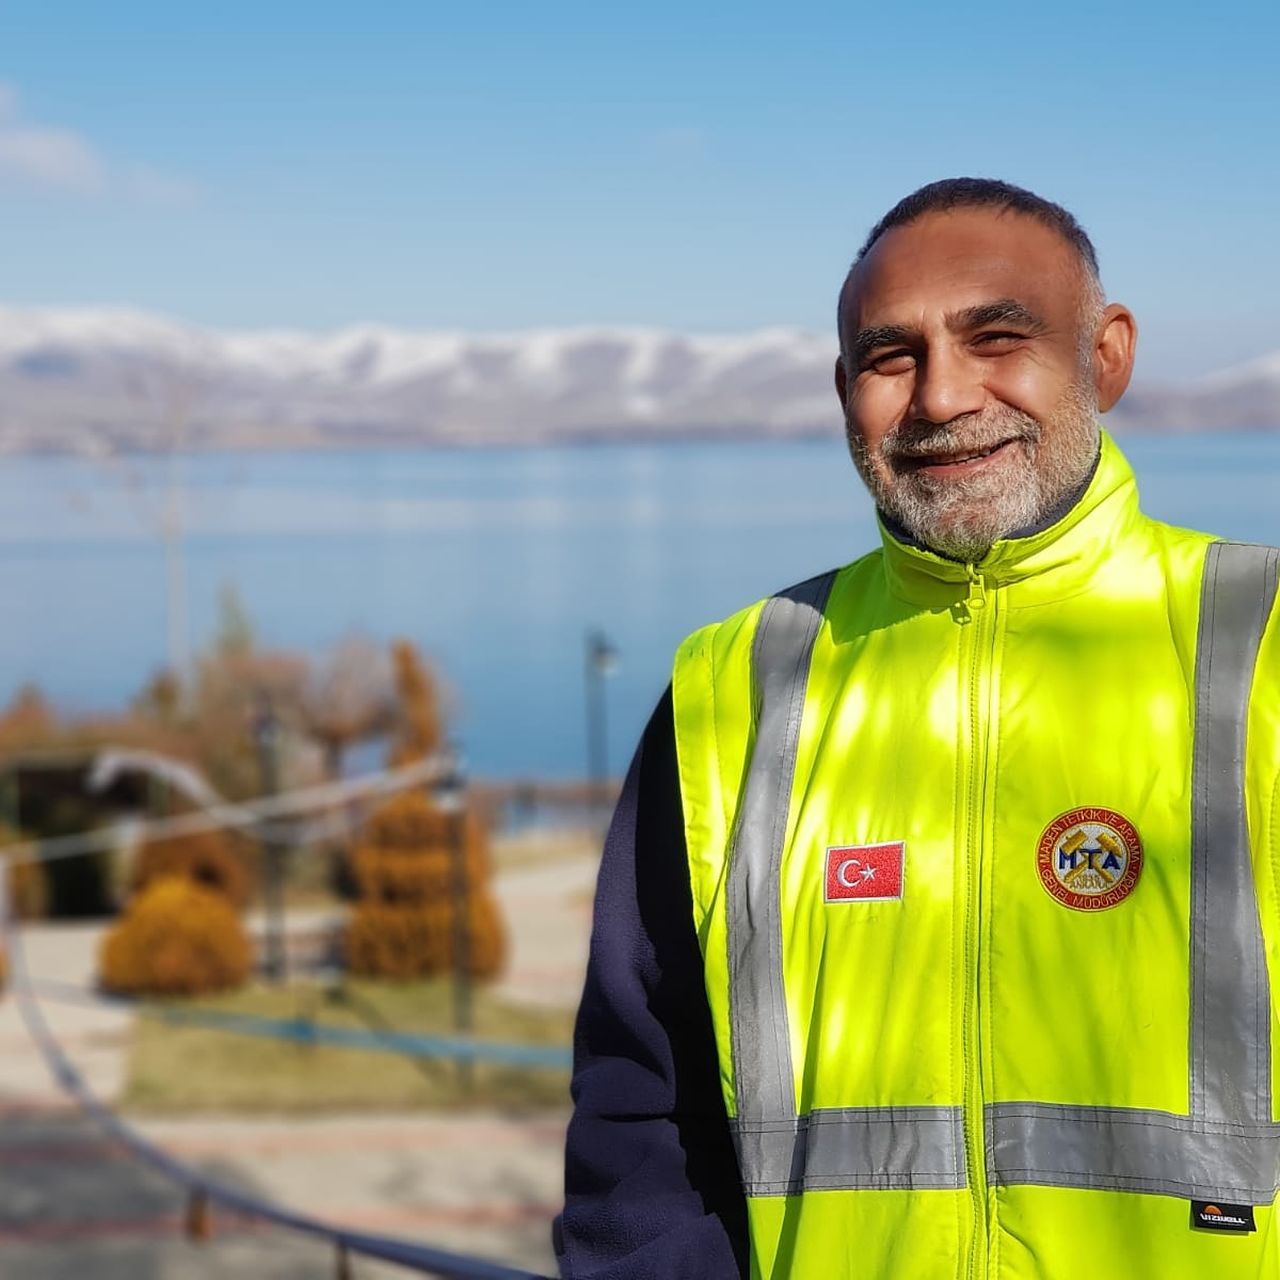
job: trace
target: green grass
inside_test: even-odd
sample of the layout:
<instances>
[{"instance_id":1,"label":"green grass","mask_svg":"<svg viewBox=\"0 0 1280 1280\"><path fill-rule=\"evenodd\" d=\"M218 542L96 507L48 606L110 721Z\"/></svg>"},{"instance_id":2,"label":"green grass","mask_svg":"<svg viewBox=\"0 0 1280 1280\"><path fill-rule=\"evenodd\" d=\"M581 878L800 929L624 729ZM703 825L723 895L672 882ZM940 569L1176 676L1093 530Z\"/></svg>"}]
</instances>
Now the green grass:
<instances>
[{"instance_id":1,"label":"green grass","mask_svg":"<svg viewBox=\"0 0 1280 1280\"><path fill-rule=\"evenodd\" d=\"M155 1114L193 1113L298 1114L345 1110L386 1110L496 1106L525 1109L568 1105L568 1073L564 1070L477 1063L468 1089L455 1063L362 1049L303 1044L205 1028L169 1024L144 1010L137 1022L123 1100L125 1109ZM202 1009L271 1018L310 1020L320 1025L403 1032L452 1034L452 992L447 980L398 984L348 980L341 987L325 988L311 982L286 988L254 987L230 995L173 1003L181 1009ZM508 1005L480 988L474 994L474 1033L478 1040L567 1045L571 1038L573 1013Z\"/></svg>"}]
</instances>

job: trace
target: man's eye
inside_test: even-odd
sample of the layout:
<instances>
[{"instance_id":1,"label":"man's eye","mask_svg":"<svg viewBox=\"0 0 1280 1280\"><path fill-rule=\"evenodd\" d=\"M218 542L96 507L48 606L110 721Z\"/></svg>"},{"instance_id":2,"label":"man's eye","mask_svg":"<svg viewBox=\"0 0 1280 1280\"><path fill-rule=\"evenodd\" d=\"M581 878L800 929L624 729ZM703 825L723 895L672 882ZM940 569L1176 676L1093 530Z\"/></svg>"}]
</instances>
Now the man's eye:
<instances>
[{"instance_id":1,"label":"man's eye","mask_svg":"<svg viewBox=\"0 0 1280 1280\"><path fill-rule=\"evenodd\" d=\"M1026 338L1024 334L1011 331L990 331L976 335L973 344L986 351L1007 349L1021 342Z\"/></svg>"},{"instance_id":2,"label":"man's eye","mask_svg":"<svg viewBox=\"0 0 1280 1280\"><path fill-rule=\"evenodd\" d=\"M891 351L869 357L864 367L873 372L884 375L893 375L906 372L914 368L916 362L913 353L906 351Z\"/></svg>"}]
</instances>

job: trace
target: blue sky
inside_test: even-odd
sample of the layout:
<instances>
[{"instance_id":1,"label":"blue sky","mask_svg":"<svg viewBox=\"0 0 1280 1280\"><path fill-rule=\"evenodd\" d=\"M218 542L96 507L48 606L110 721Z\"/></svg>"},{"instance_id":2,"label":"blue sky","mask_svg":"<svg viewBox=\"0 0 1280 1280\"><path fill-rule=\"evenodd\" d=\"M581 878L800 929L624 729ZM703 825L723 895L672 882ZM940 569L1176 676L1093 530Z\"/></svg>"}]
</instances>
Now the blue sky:
<instances>
[{"instance_id":1,"label":"blue sky","mask_svg":"<svg viewBox=\"0 0 1280 1280\"><path fill-rule=\"evenodd\" d=\"M324 328L361 321L474 331L611 322L701 331L780 325L828 329L839 277L868 225L903 193L935 177L965 172L1007 177L1068 204L1096 238L1109 292L1136 307L1143 332L1140 377L1188 377L1280 349L1280 80L1275 71L1280 5L1185 4L843 5L480 3L222 3L216 7L124 0L114 3L0 2L0 304L128 304L218 326Z\"/></svg>"}]
</instances>

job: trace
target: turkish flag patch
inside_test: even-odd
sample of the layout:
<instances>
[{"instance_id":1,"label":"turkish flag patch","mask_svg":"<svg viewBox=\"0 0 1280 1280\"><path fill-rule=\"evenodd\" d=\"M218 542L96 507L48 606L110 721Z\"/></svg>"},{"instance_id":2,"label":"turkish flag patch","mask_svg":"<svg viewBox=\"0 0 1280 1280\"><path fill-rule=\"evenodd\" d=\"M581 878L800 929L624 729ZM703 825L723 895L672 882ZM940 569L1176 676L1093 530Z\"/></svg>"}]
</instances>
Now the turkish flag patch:
<instances>
[{"instance_id":1,"label":"turkish flag patch","mask_svg":"<svg viewBox=\"0 0 1280 1280\"><path fill-rule=\"evenodd\" d=\"M865 845L827 847L826 852L825 898L826 902L900 900L903 895L905 841L896 841Z\"/></svg>"}]
</instances>

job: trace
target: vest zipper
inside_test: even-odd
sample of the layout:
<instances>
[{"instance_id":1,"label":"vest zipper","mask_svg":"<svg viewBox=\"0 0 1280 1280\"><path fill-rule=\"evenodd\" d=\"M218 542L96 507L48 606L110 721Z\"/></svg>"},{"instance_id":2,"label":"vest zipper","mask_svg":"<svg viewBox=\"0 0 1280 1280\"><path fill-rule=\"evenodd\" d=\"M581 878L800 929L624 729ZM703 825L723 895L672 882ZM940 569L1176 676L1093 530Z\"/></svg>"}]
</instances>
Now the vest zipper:
<instances>
[{"instance_id":1,"label":"vest zipper","mask_svg":"<svg viewBox=\"0 0 1280 1280\"><path fill-rule=\"evenodd\" d=\"M984 1107L985 1064L981 1012L981 943L985 904L983 890L987 796L988 752L994 671L996 596L973 565L968 565L968 591L964 605L970 649L966 677L968 767L964 800L965 879L964 980L962 1035L964 1072L964 1129L967 1179L971 1197L973 1235L968 1268L968 1280L975 1280L987 1274L989 1255Z\"/></svg>"}]
</instances>

